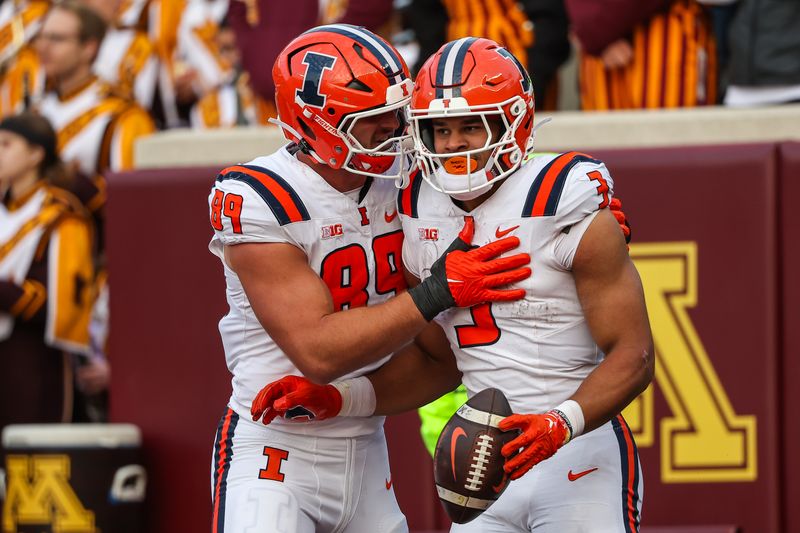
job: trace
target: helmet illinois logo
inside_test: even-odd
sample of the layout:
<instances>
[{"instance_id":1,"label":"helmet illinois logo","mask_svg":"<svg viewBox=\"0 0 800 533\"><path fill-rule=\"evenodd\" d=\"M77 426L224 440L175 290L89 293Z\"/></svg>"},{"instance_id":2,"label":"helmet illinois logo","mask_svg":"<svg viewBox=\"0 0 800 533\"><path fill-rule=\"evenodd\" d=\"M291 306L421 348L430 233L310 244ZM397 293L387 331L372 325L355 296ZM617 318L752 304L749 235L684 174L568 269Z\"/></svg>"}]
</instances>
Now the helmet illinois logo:
<instances>
[{"instance_id":1,"label":"helmet illinois logo","mask_svg":"<svg viewBox=\"0 0 800 533\"><path fill-rule=\"evenodd\" d=\"M336 57L312 51L308 51L301 62L307 66L303 79L302 89L296 89L295 98L299 105L305 105L320 108L324 107L327 99L326 95L320 93L320 88L322 76L324 70L332 70L336 61Z\"/></svg>"}]
</instances>

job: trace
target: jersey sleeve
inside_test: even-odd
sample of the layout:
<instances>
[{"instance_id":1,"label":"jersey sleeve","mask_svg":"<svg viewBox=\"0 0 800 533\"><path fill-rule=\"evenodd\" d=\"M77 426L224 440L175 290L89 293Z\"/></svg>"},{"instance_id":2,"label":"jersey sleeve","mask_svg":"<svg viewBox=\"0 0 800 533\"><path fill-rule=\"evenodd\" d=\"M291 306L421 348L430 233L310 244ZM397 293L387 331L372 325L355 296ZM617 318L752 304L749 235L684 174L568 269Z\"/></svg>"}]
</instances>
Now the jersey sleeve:
<instances>
[{"instance_id":1,"label":"jersey sleeve","mask_svg":"<svg viewBox=\"0 0 800 533\"><path fill-rule=\"evenodd\" d=\"M221 251L221 246L232 245L243 243L289 243L299 246L281 224L269 205L251 184L235 179L224 179L229 173L223 170L211 191L208 199L210 220L214 233L211 244L212 252L217 253L216 247Z\"/></svg>"},{"instance_id":2,"label":"jersey sleeve","mask_svg":"<svg viewBox=\"0 0 800 533\"><path fill-rule=\"evenodd\" d=\"M572 169L567 177L563 191L554 220L555 226L558 233L555 241L554 252L557 259L564 268L571 269L573 259L583 235L599 211L608 206L613 196L613 181L605 165L599 161L594 160L580 162Z\"/></svg>"},{"instance_id":3,"label":"jersey sleeve","mask_svg":"<svg viewBox=\"0 0 800 533\"><path fill-rule=\"evenodd\" d=\"M594 160L590 161L583 161L573 167L567 177L555 216L556 227L560 230L573 225L598 210L608 206L613 196L613 181L605 165L599 161Z\"/></svg>"}]
</instances>

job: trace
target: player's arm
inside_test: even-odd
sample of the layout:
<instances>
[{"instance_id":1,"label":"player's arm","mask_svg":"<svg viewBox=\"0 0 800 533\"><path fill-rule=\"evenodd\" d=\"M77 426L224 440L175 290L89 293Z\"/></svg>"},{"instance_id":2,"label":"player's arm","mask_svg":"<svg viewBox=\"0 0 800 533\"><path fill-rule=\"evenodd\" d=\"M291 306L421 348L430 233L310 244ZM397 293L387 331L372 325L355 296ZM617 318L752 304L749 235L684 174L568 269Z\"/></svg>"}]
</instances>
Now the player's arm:
<instances>
[{"instance_id":1,"label":"player's arm","mask_svg":"<svg viewBox=\"0 0 800 533\"><path fill-rule=\"evenodd\" d=\"M296 246L285 243L245 243L225 247L225 257L228 264L238 275L256 315L265 330L305 376L318 383L326 383L369 364L398 349L423 328L427 322L406 292L379 305L334 312L333 303L328 287L309 265L306 255Z\"/></svg>"},{"instance_id":2,"label":"player's arm","mask_svg":"<svg viewBox=\"0 0 800 533\"><path fill-rule=\"evenodd\" d=\"M251 410L254 420L261 419L266 425L276 417L283 416L299 405L314 413L314 421L337 416L364 416L396 414L422 406L452 390L460 383L461 375L445 334L437 324L431 323L422 330L413 341L402 348L383 366L369 375L327 385L319 385L297 376L287 376L269 384L260 391L253 403ZM409 281L412 286L419 282Z\"/></svg>"},{"instance_id":3,"label":"player's arm","mask_svg":"<svg viewBox=\"0 0 800 533\"><path fill-rule=\"evenodd\" d=\"M376 400L375 415L392 415L415 409L427 404L454 389L461 383L461 373L458 369L449 341L441 327L435 323L431 323L415 337L414 341L400 350L385 364L367 377L370 381L375 392ZM416 286L420 281L407 271L406 276L409 286Z\"/></svg>"},{"instance_id":4,"label":"player's arm","mask_svg":"<svg viewBox=\"0 0 800 533\"><path fill-rule=\"evenodd\" d=\"M655 356L642 285L637 271L627 252L614 217L606 210L602 210L590 225L579 244L573 263L573 271L580 301L591 333L598 346L606 355L604 360L587 378L572 397L581 407L585 422L585 432L595 429L619 413L648 386L654 375Z\"/></svg>"},{"instance_id":5,"label":"player's arm","mask_svg":"<svg viewBox=\"0 0 800 533\"><path fill-rule=\"evenodd\" d=\"M463 232L432 269L432 275L419 285L379 305L334 312L333 303L327 286L309 266L305 255L299 248L287 243L245 243L225 247L225 261L238 275L256 315L265 329L303 374L314 382L326 383L371 363L395 351L421 331L438 313L454 305L471 306L478 302L493 300L515 300L525 295L521 289L495 290L495 287L515 282L530 275L529 268L518 268L530 261L527 254L495 258L518 245L518 240L500 240L470 251L472 224L468 223L469 236Z\"/></svg>"},{"instance_id":6,"label":"player's arm","mask_svg":"<svg viewBox=\"0 0 800 533\"><path fill-rule=\"evenodd\" d=\"M628 255L626 245L614 216L604 208L598 213L584 234L577 248L572 266L580 303L593 338L606 357L584 381L572 397L555 409L543 415L513 415L500 422L501 429L522 429L522 436L503 447L503 455L509 457L504 467L514 480L539 462L553 455L556 450L580 434L597 428L616 415L647 387L653 377L655 360L652 340L642 286L638 273Z\"/></svg>"}]
</instances>

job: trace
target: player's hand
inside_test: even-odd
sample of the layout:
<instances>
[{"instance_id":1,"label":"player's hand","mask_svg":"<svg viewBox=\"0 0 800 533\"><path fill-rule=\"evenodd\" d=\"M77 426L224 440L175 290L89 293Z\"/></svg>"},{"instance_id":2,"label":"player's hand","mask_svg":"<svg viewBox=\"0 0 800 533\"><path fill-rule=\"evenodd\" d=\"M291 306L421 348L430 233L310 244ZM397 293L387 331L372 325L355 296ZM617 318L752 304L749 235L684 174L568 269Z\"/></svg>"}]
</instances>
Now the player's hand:
<instances>
[{"instance_id":1,"label":"player's hand","mask_svg":"<svg viewBox=\"0 0 800 533\"><path fill-rule=\"evenodd\" d=\"M621 228L625 238L626 244L629 244L631 240L631 230L630 225L622 209L621 199L613 198L609 205L611 211Z\"/></svg>"},{"instance_id":2,"label":"player's hand","mask_svg":"<svg viewBox=\"0 0 800 533\"><path fill-rule=\"evenodd\" d=\"M531 262L529 254L522 253L507 257L497 257L519 246L520 242L517 237L507 237L476 248L471 247L474 233L474 219L467 217L463 228L457 237L431 267L431 275L418 285L408 291L415 303L426 320L431 320L441 312L453 306L468 307L490 301L511 301L523 298L525 294L524 289L497 289L499 287L523 280L532 275L529 267L519 268Z\"/></svg>"},{"instance_id":3,"label":"player's hand","mask_svg":"<svg viewBox=\"0 0 800 533\"><path fill-rule=\"evenodd\" d=\"M251 414L254 421L261 420L265 425L270 423L274 418L281 416L287 419L298 421L322 420L334 417L340 412L342 405L342 396L338 389L332 385L318 385L303 377L297 376L286 376L267 385L256 395L251 407Z\"/></svg>"},{"instance_id":4,"label":"player's hand","mask_svg":"<svg viewBox=\"0 0 800 533\"><path fill-rule=\"evenodd\" d=\"M501 430L506 431L513 429L521 429L521 435L504 446L501 450L502 455L506 457L504 470L512 480L518 479L540 462L550 457L569 440L570 430L565 420L554 410L542 415L528 415L514 414L503 419L498 426Z\"/></svg>"}]
</instances>

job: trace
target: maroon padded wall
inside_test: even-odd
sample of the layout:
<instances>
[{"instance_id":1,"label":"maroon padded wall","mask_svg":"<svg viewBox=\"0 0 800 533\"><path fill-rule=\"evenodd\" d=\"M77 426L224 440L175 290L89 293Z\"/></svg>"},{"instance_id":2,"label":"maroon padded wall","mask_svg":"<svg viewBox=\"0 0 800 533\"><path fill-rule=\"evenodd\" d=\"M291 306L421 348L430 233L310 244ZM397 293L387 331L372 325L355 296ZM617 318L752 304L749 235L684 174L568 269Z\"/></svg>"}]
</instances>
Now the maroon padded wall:
<instances>
[{"instance_id":1,"label":"maroon padded wall","mask_svg":"<svg viewBox=\"0 0 800 533\"><path fill-rule=\"evenodd\" d=\"M778 467L779 438L775 412L778 386L778 302L775 282L777 274L776 148L774 144L595 151L590 154L605 161L615 180L615 190L633 226L633 240L637 243L664 243L689 240L697 243L697 304L687 312L736 415L755 415L757 424L757 480L748 482L706 483L703 476L693 482L665 483L662 468L661 421L672 414L659 383L666 366L658 364L655 387L656 444L649 447L639 446L644 471L645 491L643 525L736 524L746 532L779 532L780 502ZM659 345L658 324L653 324L657 358L672 347Z\"/></svg>"},{"instance_id":2,"label":"maroon padded wall","mask_svg":"<svg viewBox=\"0 0 800 533\"><path fill-rule=\"evenodd\" d=\"M783 478L783 504L787 510L782 531L800 532L800 511L797 507L800 500L800 429L796 416L800 403L800 330L800 213L796 205L800 195L800 142L781 144L780 191L782 275L780 279L782 286L782 343L783 363L781 369L783 387L780 407L781 427L784 433L781 467Z\"/></svg>"},{"instance_id":3,"label":"maroon padded wall","mask_svg":"<svg viewBox=\"0 0 800 533\"><path fill-rule=\"evenodd\" d=\"M735 524L746 533L800 531L798 510L800 462L790 451L800 449L800 434L790 421L777 425L780 368L788 385L800 379L798 322L799 283L791 274L800 267L800 254L788 228L798 231L800 218L788 210L789 192L799 192L800 144L784 145L780 186L783 190L783 308L778 297L778 150L774 144L591 152L608 162L637 243L696 242L698 253L698 300L687 312L735 414L756 416L758 433L756 480L732 483L670 483L663 480L659 427L672 413L660 384L654 386L656 437L653 445L640 448L645 470L645 525L659 526ZM212 437L229 392L229 380L216 324L225 311L223 269L207 249L210 231L205 200L217 169L156 170L113 175L109 182L108 245L111 290L112 417L115 422L134 422L142 428L150 483L149 488L150 532L207 531L210 517L209 471ZM447 522L435 497L430 460L420 442L416 414L407 414L389 421L387 427L394 487L412 530L445 528ZM784 316L783 343L793 362L779 364L779 317ZM787 385L783 405L798 405L799 391ZM789 473L778 476L778 464ZM788 489L781 500L782 481ZM794 528L779 526L782 519Z\"/></svg>"},{"instance_id":4,"label":"maroon padded wall","mask_svg":"<svg viewBox=\"0 0 800 533\"><path fill-rule=\"evenodd\" d=\"M211 452L217 421L223 412L230 389L217 323L226 310L225 283L219 261L206 249L211 233L207 213L207 196L217 169L165 170L124 173L109 178L107 235L111 315L110 356L113 368L111 388L111 420L134 423L141 428L149 478L148 493L149 529L151 533L210 530L210 474Z\"/></svg>"}]
</instances>

